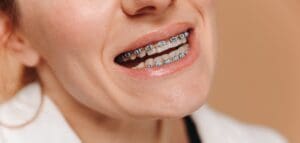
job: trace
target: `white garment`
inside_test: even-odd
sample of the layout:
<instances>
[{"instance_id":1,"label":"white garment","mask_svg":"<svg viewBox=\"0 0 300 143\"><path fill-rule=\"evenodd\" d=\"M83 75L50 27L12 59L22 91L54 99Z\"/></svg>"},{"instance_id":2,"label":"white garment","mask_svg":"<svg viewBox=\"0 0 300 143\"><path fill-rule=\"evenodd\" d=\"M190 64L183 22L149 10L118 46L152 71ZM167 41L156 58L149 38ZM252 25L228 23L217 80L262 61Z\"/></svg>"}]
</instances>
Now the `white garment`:
<instances>
[{"instance_id":1,"label":"white garment","mask_svg":"<svg viewBox=\"0 0 300 143\"><path fill-rule=\"evenodd\" d=\"M26 126L15 129L2 126L3 123L7 125L17 125L26 122L36 114L41 100L41 89L39 83L33 83L24 88L10 101L0 105L0 120L1 124L0 129L0 143L81 143L79 138L72 129L64 118L60 111L50 99L44 96L43 101L44 101L41 109L36 119ZM216 112L206 105L205 105L191 115L192 118L195 123L200 136L203 143L286 143L287 141L278 134L271 130L263 127L246 125L239 122L226 116Z\"/></svg>"}]
</instances>

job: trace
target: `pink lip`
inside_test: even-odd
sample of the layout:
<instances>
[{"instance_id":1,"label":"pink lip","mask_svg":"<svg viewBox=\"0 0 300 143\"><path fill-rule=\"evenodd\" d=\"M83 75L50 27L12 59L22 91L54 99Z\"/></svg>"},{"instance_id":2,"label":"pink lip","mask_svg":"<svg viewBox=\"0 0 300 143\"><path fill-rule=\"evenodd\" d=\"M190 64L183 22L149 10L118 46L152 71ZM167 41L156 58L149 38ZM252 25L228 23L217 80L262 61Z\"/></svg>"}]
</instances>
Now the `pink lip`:
<instances>
[{"instance_id":1,"label":"pink lip","mask_svg":"<svg viewBox=\"0 0 300 143\"><path fill-rule=\"evenodd\" d=\"M141 48L151 43L154 43L163 40L168 39L173 36L177 35L186 31L192 28L193 26L192 24L188 23L176 23L178 24L173 24L169 26L165 27L161 29L156 30L147 34L143 36L142 36L135 41L129 44L121 53L134 50L135 49Z\"/></svg>"},{"instance_id":2,"label":"pink lip","mask_svg":"<svg viewBox=\"0 0 300 143\"><path fill-rule=\"evenodd\" d=\"M190 35L188 40L190 47L189 54L188 52L187 56L180 60L176 62L166 65L160 67L156 67L148 69L141 69L139 70L126 68L118 65L117 68L118 69L123 72L134 78L143 79L153 78L156 77L160 77L172 74L186 68L187 67L194 63L194 62L197 58L199 55L197 47L198 46L196 35L195 28L192 24L188 23L177 23L155 31L145 35L140 38L129 46L123 51L130 51L146 45L150 43L152 43L166 39L167 39L175 35L177 35L188 30L190 30Z\"/></svg>"}]
</instances>

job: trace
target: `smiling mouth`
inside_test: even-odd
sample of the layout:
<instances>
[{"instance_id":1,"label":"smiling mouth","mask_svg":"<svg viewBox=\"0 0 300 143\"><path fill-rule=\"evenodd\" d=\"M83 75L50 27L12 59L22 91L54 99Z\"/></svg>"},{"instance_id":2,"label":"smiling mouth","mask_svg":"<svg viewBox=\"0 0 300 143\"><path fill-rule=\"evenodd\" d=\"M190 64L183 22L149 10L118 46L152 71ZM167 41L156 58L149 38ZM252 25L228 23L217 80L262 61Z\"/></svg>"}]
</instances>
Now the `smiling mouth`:
<instances>
[{"instance_id":1,"label":"smiling mouth","mask_svg":"<svg viewBox=\"0 0 300 143\"><path fill-rule=\"evenodd\" d=\"M190 35L190 30L181 33L166 40L164 40L149 44L141 48L139 48L119 54L115 59L115 63L127 68L139 70L137 69L146 69L164 66L181 60L188 54L190 48L189 44L188 39Z\"/></svg>"}]
</instances>

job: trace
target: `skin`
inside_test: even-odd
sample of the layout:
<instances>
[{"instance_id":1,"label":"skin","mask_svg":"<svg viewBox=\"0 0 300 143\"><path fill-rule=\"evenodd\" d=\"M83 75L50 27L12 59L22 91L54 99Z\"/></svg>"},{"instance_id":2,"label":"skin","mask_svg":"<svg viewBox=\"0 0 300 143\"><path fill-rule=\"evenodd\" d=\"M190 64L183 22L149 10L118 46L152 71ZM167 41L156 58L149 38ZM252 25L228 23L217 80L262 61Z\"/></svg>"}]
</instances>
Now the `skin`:
<instances>
[{"instance_id":1,"label":"skin","mask_svg":"<svg viewBox=\"0 0 300 143\"><path fill-rule=\"evenodd\" d=\"M50 97L59 108L71 126L82 140L87 143L91 143L99 141L104 142L124 143L135 142L159 142L166 143L187 142L187 138L181 118L193 112L205 103L209 90L214 69L216 49L214 44L215 40L213 4L213 0L89 0L45 0L41 1L31 0L16 0L19 6L20 18L19 26L12 30L7 18L1 14L1 46L10 50L13 54L23 65L36 68L42 85L44 95ZM139 37L164 26L174 23L187 21L193 23L200 38L199 42L201 53L194 63L186 69L171 75L143 80L133 78L115 69L116 65L113 60L123 47Z\"/></svg>"}]
</instances>

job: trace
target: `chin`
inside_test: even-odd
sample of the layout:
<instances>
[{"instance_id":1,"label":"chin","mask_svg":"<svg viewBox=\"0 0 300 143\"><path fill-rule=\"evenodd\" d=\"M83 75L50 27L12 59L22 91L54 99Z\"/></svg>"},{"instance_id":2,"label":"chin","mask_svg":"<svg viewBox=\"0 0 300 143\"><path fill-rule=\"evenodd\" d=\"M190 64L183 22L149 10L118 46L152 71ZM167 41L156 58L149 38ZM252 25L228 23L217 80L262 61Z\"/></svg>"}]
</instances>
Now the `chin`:
<instances>
[{"instance_id":1,"label":"chin","mask_svg":"<svg viewBox=\"0 0 300 143\"><path fill-rule=\"evenodd\" d=\"M153 91L145 92L139 92L131 93L127 96L131 97L131 101L128 102L121 107L126 111L129 116L135 119L164 119L181 118L186 116L192 113L198 109L203 105L204 105L207 99L209 89L209 86L198 81L193 82L189 81L189 84L185 84L182 81L182 84L175 84L168 88L158 88L154 91L155 87L152 86Z\"/></svg>"}]
</instances>

